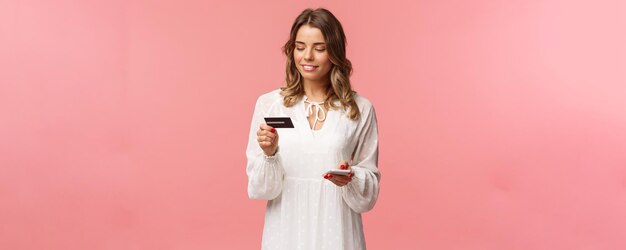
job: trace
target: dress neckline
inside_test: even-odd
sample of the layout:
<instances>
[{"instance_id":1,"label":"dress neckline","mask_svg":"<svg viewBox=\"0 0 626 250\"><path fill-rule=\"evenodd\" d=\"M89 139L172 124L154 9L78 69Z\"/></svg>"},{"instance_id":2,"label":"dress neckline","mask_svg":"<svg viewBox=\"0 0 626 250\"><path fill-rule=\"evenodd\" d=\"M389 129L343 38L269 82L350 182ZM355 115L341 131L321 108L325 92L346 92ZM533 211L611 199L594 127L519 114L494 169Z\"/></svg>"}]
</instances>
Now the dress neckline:
<instances>
[{"instance_id":1,"label":"dress neckline","mask_svg":"<svg viewBox=\"0 0 626 250\"><path fill-rule=\"evenodd\" d=\"M326 111L323 106L324 102L316 102L308 100L308 96L304 95L303 99L304 105L304 110L306 118L306 123L309 125L308 128L316 133L324 129L327 125L326 121L328 114L330 110ZM308 121L308 117L315 115L314 124L311 126ZM315 129L318 122L324 122L324 123L320 129L316 130ZM313 112L313 107L315 107L315 112Z\"/></svg>"}]
</instances>

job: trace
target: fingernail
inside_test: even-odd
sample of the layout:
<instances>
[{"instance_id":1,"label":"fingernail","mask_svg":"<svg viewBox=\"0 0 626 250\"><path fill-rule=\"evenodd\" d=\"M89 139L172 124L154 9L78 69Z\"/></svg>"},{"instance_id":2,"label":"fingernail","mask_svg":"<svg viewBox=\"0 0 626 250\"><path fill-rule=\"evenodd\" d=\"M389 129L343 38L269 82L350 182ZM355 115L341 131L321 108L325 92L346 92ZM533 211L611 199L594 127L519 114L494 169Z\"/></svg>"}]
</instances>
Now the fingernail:
<instances>
[{"instance_id":1,"label":"fingernail","mask_svg":"<svg viewBox=\"0 0 626 250\"><path fill-rule=\"evenodd\" d=\"M334 176L332 174L328 174L328 179L332 178Z\"/></svg>"},{"instance_id":2,"label":"fingernail","mask_svg":"<svg viewBox=\"0 0 626 250\"><path fill-rule=\"evenodd\" d=\"M346 169L346 166L344 165L340 165L341 170L342 169Z\"/></svg>"},{"instance_id":3,"label":"fingernail","mask_svg":"<svg viewBox=\"0 0 626 250\"><path fill-rule=\"evenodd\" d=\"M276 130L273 128L272 127L271 132L275 133Z\"/></svg>"},{"instance_id":4,"label":"fingernail","mask_svg":"<svg viewBox=\"0 0 626 250\"><path fill-rule=\"evenodd\" d=\"M323 178L328 179L329 178L329 174L327 173L323 175Z\"/></svg>"}]
</instances>

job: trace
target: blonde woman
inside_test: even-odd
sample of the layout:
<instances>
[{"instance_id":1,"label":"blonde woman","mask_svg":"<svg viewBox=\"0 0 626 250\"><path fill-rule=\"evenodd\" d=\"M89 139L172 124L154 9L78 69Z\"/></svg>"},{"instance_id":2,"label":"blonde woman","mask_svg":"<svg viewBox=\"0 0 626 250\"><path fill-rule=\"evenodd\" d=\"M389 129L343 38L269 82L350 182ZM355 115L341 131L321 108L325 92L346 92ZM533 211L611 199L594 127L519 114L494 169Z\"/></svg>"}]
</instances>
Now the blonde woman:
<instances>
[{"instance_id":1,"label":"blonde woman","mask_svg":"<svg viewBox=\"0 0 626 250\"><path fill-rule=\"evenodd\" d=\"M353 91L349 79L352 69L351 63L346 57L346 40L341 24L333 14L325 9L306 9L296 19L291 29L289 41L282 48L287 57L286 86L262 95L257 100L252 120L247 151L248 196L252 199L268 200L261 249L366 249L361 218L361 214L372 209L378 199L380 175L378 168L378 133L375 111L370 101ZM281 117L287 123L292 122L293 126L275 128L267 124L265 118Z\"/></svg>"}]
</instances>

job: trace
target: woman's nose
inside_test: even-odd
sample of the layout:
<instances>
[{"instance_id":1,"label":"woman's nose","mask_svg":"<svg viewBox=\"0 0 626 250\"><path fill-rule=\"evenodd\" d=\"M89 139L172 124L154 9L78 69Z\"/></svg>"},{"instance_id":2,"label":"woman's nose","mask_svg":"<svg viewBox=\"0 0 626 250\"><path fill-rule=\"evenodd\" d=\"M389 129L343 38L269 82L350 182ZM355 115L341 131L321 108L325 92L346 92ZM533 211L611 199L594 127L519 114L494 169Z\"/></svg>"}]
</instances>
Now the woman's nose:
<instances>
[{"instance_id":1,"label":"woman's nose","mask_svg":"<svg viewBox=\"0 0 626 250\"><path fill-rule=\"evenodd\" d=\"M305 60L309 61L313 60L313 55L312 50L309 50L305 53L304 58Z\"/></svg>"}]
</instances>

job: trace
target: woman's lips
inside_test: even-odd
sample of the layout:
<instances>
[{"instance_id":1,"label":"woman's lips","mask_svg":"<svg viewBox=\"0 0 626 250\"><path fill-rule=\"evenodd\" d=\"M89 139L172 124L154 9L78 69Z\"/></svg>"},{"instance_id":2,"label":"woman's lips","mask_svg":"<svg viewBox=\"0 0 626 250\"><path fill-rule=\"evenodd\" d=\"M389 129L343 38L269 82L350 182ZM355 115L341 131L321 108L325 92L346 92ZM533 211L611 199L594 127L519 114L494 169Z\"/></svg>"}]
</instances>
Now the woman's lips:
<instances>
[{"instance_id":1,"label":"woman's lips","mask_svg":"<svg viewBox=\"0 0 626 250\"><path fill-rule=\"evenodd\" d=\"M309 72L316 70L319 66L306 65L302 65L303 70Z\"/></svg>"}]
</instances>

